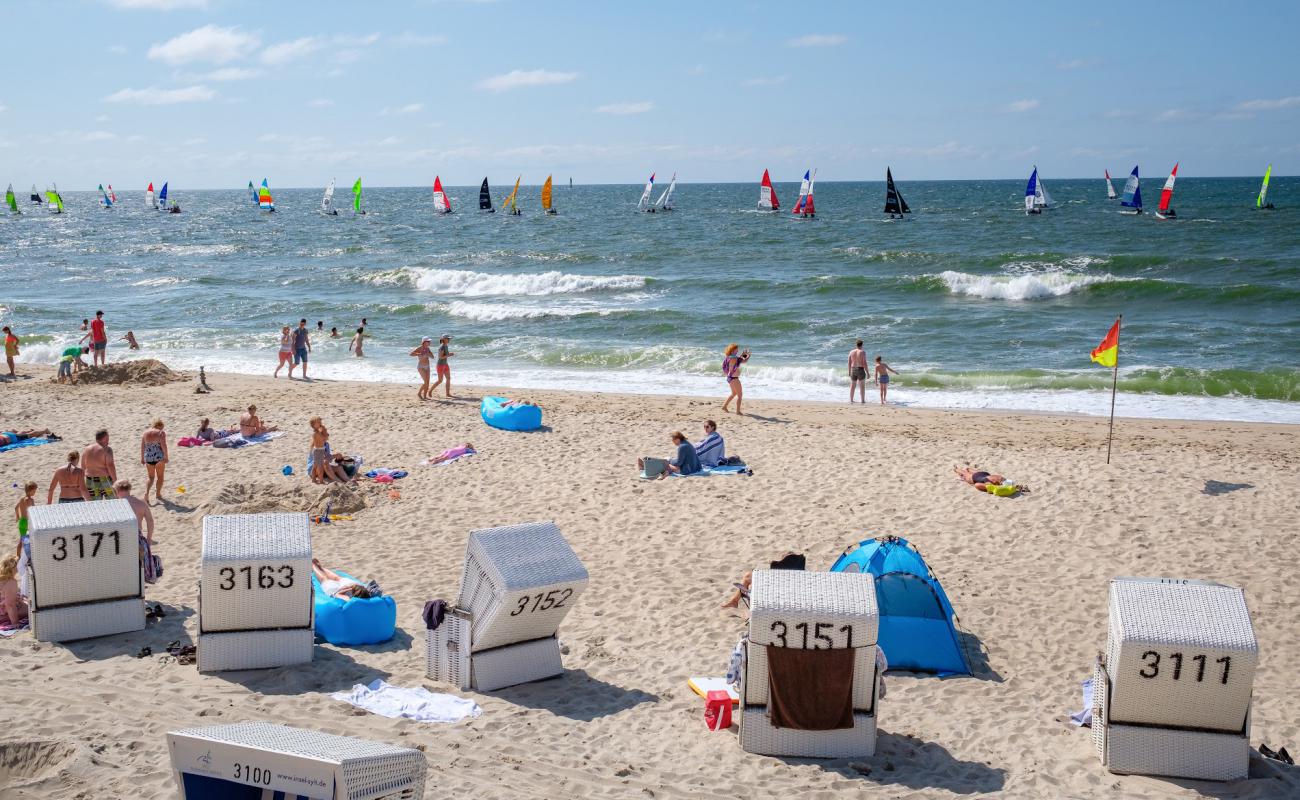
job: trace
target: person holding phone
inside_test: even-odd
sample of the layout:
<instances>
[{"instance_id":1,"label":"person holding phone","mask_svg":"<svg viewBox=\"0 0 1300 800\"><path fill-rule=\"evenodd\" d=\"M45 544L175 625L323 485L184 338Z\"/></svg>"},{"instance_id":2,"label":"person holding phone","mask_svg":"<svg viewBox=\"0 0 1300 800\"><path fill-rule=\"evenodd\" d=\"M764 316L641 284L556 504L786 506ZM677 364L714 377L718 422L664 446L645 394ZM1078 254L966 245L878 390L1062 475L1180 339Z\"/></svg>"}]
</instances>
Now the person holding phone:
<instances>
[{"instance_id":1,"label":"person holding phone","mask_svg":"<svg viewBox=\"0 0 1300 800\"><path fill-rule=\"evenodd\" d=\"M724 412L730 411L730 403L734 399L736 403L736 415L742 415L741 407L743 396L743 389L740 378L740 371L741 365L749 360L750 352L747 348L738 353L739 347L735 342L725 348L722 369L730 391L729 396L722 406Z\"/></svg>"}]
</instances>

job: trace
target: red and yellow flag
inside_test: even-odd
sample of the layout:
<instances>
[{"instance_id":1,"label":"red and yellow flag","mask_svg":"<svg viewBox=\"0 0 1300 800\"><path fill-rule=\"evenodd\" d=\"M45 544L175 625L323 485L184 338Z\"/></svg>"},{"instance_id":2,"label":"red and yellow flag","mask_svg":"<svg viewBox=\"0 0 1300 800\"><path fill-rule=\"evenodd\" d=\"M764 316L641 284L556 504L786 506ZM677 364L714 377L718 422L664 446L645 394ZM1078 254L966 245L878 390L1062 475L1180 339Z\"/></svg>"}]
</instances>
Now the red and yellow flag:
<instances>
[{"instance_id":1,"label":"red and yellow flag","mask_svg":"<svg viewBox=\"0 0 1300 800\"><path fill-rule=\"evenodd\" d=\"M1117 364L1120 324L1118 318L1098 347L1091 351L1091 360L1109 368L1114 368Z\"/></svg>"}]
</instances>

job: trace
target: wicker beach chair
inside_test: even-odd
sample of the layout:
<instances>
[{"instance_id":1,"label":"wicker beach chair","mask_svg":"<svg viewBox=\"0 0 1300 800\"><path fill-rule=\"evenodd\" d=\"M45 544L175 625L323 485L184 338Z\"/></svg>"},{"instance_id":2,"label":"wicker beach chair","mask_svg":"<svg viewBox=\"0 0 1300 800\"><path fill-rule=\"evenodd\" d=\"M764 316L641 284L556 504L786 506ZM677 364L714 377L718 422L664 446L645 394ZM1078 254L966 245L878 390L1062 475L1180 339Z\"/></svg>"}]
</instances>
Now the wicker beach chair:
<instances>
[{"instance_id":1,"label":"wicker beach chair","mask_svg":"<svg viewBox=\"0 0 1300 800\"><path fill-rule=\"evenodd\" d=\"M828 758L871 756L875 751L879 679L876 656L879 617L873 578L859 574L778 570L754 570L752 580L750 625L740 692L740 744L745 751L769 755ZM853 727L834 730L801 730L777 727L772 722L769 704L769 652L776 648L795 648L807 650L853 649Z\"/></svg>"},{"instance_id":2,"label":"wicker beach chair","mask_svg":"<svg viewBox=\"0 0 1300 800\"><path fill-rule=\"evenodd\" d=\"M1243 591L1239 588L1194 581L1117 578L1110 583L1109 629L1106 654L1096 665L1093 686L1093 739L1103 763L1110 772L1225 781L1248 776L1250 709L1258 649Z\"/></svg>"},{"instance_id":3,"label":"wicker beach chair","mask_svg":"<svg viewBox=\"0 0 1300 800\"><path fill-rule=\"evenodd\" d=\"M420 750L261 722L245 722L234 724L174 731L167 734L172 767L182 800L282 797L288 800L422 800L428 761Z\"/></svg>"},{"instance_id":4,"label":"wicker beach chair","mask_svg":"<svg viewBox=\"0 0 1300 800\"><path fill-rule=\"evenodd\" d=\"M472 531L469 536L459 598L438 629L428 631L426 642L426 672L431 679L485 692L563 673L557 629L587 585L588 573L554 522L540 522Z\"/></svg>"},{"instance_id":5,"label":"wicker beach chair","mask_svg":"<svg viewBox=\"0 0 1300 800\"><path fill-rule=\"evenodd\" d=\"M107 500L94 502L33 506L29 512L30 555L27 566L31 625L35 639L54 643L144 629L145 620L138 522L127 500Z\"/></svg>"},{"instance_id":6,"label":"wicker beach chair","mask_svg":"<svg viewBox=\"0 0 1300 800\"><path fill-rule=\"evenodd\" d=\"M309 523L306 513L251 514L204 517L199 605L198 668L200 672L264 668L311 662L313 651L313 629L312 556Z\"/></svg>"}]
</instances>

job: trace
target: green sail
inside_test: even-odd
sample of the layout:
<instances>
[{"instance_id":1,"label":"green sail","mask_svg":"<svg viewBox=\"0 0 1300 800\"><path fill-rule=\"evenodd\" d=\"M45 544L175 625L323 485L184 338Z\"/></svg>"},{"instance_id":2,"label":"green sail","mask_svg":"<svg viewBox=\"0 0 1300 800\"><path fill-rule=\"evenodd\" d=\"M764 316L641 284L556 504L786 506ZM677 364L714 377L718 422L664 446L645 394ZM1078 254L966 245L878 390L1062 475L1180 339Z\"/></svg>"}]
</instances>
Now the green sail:
<instances>
[{"instance_id":1,"label":"green sail","mask_svg":"<svg viewBox=\"0 0 1300 800\"><path fill-rule=\"evenodd\" d=\"M1271 164L1267 167L1260 191L1257 197L1256 206L1257 208L1261 208L1265 205L1271 172Z\"/></svg>"},{"instance_id":2,"label":"green sail","mask_svg":"<svg viewBox=\"0 0 1300 800\"><path fill-rule=\"evenodd\" d=\"M359 213L361 209L361 203L362 187L361 180L359 177L354 184L352 191L354 195L354 211Z\"/></svg>"},{"instance_id":3,"label":"green sail","mask_svg":"<svg viewBox=\"0 0 1300 800\"><path fill-rule=\"evenodd\" d=\"M21 213L18 207L15 195L12 188L11 183L7 189L5 200L12 213Z\"/></svg>"},{"instance_id":4,"label":"green sail","mask_svg":"<svg viewBox=\"0 0 1300 800\"><path fill-rule=\"evenodd\" d=\"M46 192L48 202L49 201L55 203L59 213L64 210L64 205L60 195L57 191L50 190Z\"/></svg>"}]
</instances>

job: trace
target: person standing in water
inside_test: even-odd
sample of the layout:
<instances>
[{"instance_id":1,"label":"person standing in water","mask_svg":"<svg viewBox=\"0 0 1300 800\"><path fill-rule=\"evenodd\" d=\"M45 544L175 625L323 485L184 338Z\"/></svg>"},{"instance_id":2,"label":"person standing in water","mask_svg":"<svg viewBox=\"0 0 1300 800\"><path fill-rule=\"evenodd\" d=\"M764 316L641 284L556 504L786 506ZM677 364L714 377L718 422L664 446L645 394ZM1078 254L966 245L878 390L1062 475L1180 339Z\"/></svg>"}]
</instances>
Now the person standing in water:
<instances>
[{"instance_id":1,"label":"person standing in water","mask_svg":"<svg viewBox=\"0 0 1300 800\"><path fill-rule=\"evenodd\" d=\"M865 403L865 387L868 377L868 365L866 353L863 349L863 340L858 339L854 349L848 354L848 365L850 380L850 403L854 402L855 389L859 394L864 405Z\"/></svg>"},{"instance_id":2,"label":"person standing in water","mask_svg":"<svg viewBox=\"0 0 1300 800\"><path fill-rule=\"evenodd\" d=\"M440 337L440 344L438 348L436 365L437 379L430 388L428 393L431 398L434 389L445 380L445 396L451 399L451 374L448 359L456 354L448 350L452 336L445 334Z\"/></svg>"},{"instance_id":3,"label":"person standing in water","mask_svg":"<svg viewBox=\"0 0 1300 800\"><path fill-rule=\"evenodd\" d=\"M879 385L881 405L886 404L886 400L889 381L891 373L897 376L898 372L882 361L882 357L878 355L875 359L875 373L876 379Z\"/></svg>"},{"instance_id":4,"label":"person standing in water","mask_svg":"<svg viewBox=\"0 0 1300 800\"><path fill-rule=\"evenodd\" d=\"M5 353L8 370L8 377L12 378L16 377L15 364L14 360L20 353L19 349L20 339L14 335L10 327L6 325L2 329L5 336Z\"/></svg>"},{"instance_id":5,"label":"person standing in water","mask_svg":"<svg viewBox=\"0 0 1300 800\"><path fill-rule=\"evenodd\" d=\"M359 327L349 346L349 350L353 352L356 357L363 357L363 350L364 328Z\"/></svg>"},{"instance_id":6,"label":"person standing in water","mask_svg":"<svg viewBox=\"0 0 1300 800\"><path fill-rule=\"evenodd\" d=\"M750 359L750 351L746 349L738 353L739 345L732 343L725 349L722 369L730 391L729 396L722 406L724 412L730 411L729 406L732 400L736 400L736 415L742 415L741 406L743 395L743 389L740 379L740 371L741 365Z\"/></svg>"},{"instance_id":7,"label":"person standing in water","mask_svg":"<svg viewBox=\"0 0 1300 800\"><path fill-rule=\"evenodd\" d=\"M279 361L272 377L278 377L280 369L287 365L289 368L290 378L293 367L293 352L294 348L293 341L294 337L290 327L286 325L281 328L281 335L279 351Z\"/></svg>"},{"instance_id":8,"label":"person standing in water","mask_svg":"<svg viewBox=\"0 0 1300 800\"><path fill-rule=\"evenodd\" d=\"M288 371L288 377L292 378L293 367L302 364L302 376L304 380L308 379L307 371L308 355L311 350L311 344L307 325L307 321L304 317L300 322L298 327L293 333L293 342L294 356L293 361Z\"/></svg>"},{"instance_id":9,"label":"person standing in water","mask_svg":"<svg viewBox=\"0 0 1300 800\"><path fill-rule=\"evenodd\" d=\"M419 400L429 400L431 395L430 386L430 359L433 354L430 348L431 341L430 337L424 337L420 345L410 352L410 356L418 358L417 368L422 380L422 386L418 393Z\"/></svg>"}]
</instances>

